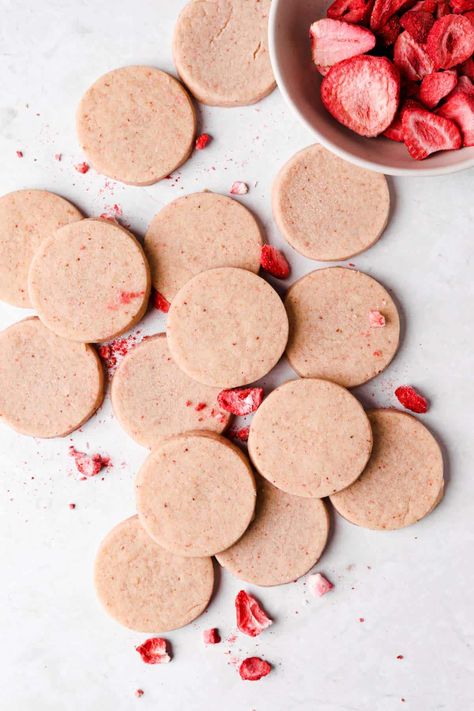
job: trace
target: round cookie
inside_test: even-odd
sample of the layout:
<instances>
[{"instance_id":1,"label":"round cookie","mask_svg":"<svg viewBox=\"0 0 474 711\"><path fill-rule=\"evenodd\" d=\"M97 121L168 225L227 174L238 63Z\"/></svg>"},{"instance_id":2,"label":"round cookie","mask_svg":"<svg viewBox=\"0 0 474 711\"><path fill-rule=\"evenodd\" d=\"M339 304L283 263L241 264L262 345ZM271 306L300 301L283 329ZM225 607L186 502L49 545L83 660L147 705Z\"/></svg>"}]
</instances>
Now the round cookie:
<instances>
[{"instance_id":1,"label":"round cookie","mask_svg":"<svg viewBox=\"0 0 474 711\"><path fill-rule=\"evenodd\" d=\"M211 558L185 558L171 554L150 538L140 524L137 516L133 516L114 527L100 545L95 562L94 578L98 598L108 613L121 624L136 631L150 633L165 632L185 626L199 616L205 609L211 597L214 583L214 572Z\"/></svg>"},{"instance_id":2,"label":"round cookie","mask_svg":"<svg viewBox=\"0 0 474 711\"><path fill-rule=\"evenodd\" d=\"M255 217L240 203L228 197L210 192L199 192L179 198L164 207L152 220L145 237L144 248L150 263L153 285L170 303L178 290L197 273L216 267L237 267L257 273L259 269L262 243L262 233Z\"/></svg>"},{"instance_id":3,"label":"round cookie","mask_svg":"<svg viewBox=\"0 0 474 711\"><path fill-rule=\"evenodd\" d=\"M442 453L438 444L427 428L418 420L409 414L389 409L381 409L367 412L373 429L374 442L372 454L367 466L359 479L349 487L331 497L331 501L336 510L350 522L369 529L394 530L413 524L431 512L442 498L444 489Z\"/></svg>"},{"instance_id":4,"label":"round cookie","mask_svg":"<svg viewBox=\"0 0 474 711\"><path fill-rule=\"evenodd\" d=\"M251 424L248 444L249 456L260 474L280 489L297 496L321 498L347 487L359 477L369 458L372 447L372 434L369 421L361 405L351 393L340 386L327 381L314 379L301 379L287 382L276 389L265 399L255 414Z\"/></svg>"},{"instance_id":5,"label":"round cookie","mask_svg":"<svg viewBox=\"0 0 474 711\"><path fill-rule=\"evenodd\" d=\"M59 335L72 340L83 342L98 342L110 339L124 332L140 320L146 310L150 291L150 277L148 264L141 246L131 233L110 221L97 219L85 219L63 227L43 242L33 258L30 268L28 282L30 299L39 316L46 326Z\"/></svg>"},{"instance_id":6,"label":"round cookie","mask_svg":"<svg viewBox=\"0 0 474 711\"><path fill-rule=\"evenodd\" d=\"M235 268L217 268L198 274L183 286L172 302L168 315L167 330L169 349L177 365L192 378L200 382L220 388L231 388L251 383L266 375L278 361L284 351L288 336L288 320L285 309L276 291L263 279L248 271Z\"/></svg>"},{"instance_id":7,"label":"round cookie","mask_svg":"<svg viewBox=\"0 0 474 711\"><path fill-rule=\"evenodd\" d=\"M190 378L176 366L169 352L165 334L159 334L141 342L138 346L128 353L118 368L112 380L111 398L114 412L120 423L130 436L140 444L151 449L155 447L165 438L193 430L208 430L219 434L226 428L231 417L229 413L220 410L217 401L219 389L201 384Z\"/></svg>"},{"instance_id":8,"label":"round cookie","mask_svg":"<svg viewBox=\"0 0 474 711\"><path fill-rule=\"evenodd\" d=\"M239 578L256 585L269 586L290 583L303 575L319 560L327 541L330 519L323 500L291 495L277 488L264 479L259 478L256 512L254 519L240 540L228 549L216 556L220 564Z\"/></svg>"},{"instance_id":9,"label":"round cookie","mask_svg":"<svg viewBox=\"0 0 474 711\"><path fill-rule=\"evenodd\" d=\"M20 190L0 196L0 299L18 307L30 307L30 303L27 287L28 270L33 256L43 240L62 226L82 219L82 215L76 207L58 195L44 190Z\"/></svg>"},{"instance_id":10,"label":"round cookie","mask_svg":"<svg viewBox=\"0 0 474 711\"><path fill-rule=\"evenodd\" d=\"M281 169L273 185L272 204L275 221L289 244L306 257L322 261L333 261L344 260L365 250L374 244L385 229L389 217L390 197L385 175L360 168L341 159L318 145L313 145L297 153Z\"/></svg>"},{"instance_id":11,"label":"round cookie","mask_svg":"<svg viewBox=\"0 0 474 711\"><path fill-rule=\"evenodd\" d=\"M233 444L215 434L195 432L177 436L164 442L152 452L139 471L136 481L136 496L137 510L141 523L149 535L165 548L177 554L190 557L212 555L227 548L238 540L247 528L254 514L256 495L255 481L249 464L242 452Z\"/></svg>"},{"instance_id":12,"label":"round cookie","mask_svg":"<svg viewBox=\"0 0 474 711\"><path fill-rule=\"evenodd\" d=\"M275 86L268 50L268 16L270 8L270 0L255 2L244 0L201 0L189 2L179 16L173 38L173 55L178 74L196 98L202 103L215 106L239 106L255 103L271 92Z\"/></svg>"},{"instance_id":13,"label":"round cookie","mask_svg":"<svg viewBox=\"0 0 474 711\"><path fill-rule=\"evenodd\" d=\"M80 426L96 411L103 399L103 369L96 351L91 346L72 342L59 337L45 327L38 318L32 317L14 324L0 333L0 418L18 432L37 437L54 437L68 434Z\"/></svg>"},{"instance_id":14,"label":"round cookie","mask_svg":"<svg viewBox=\"0 0 474 711\"><path fill-rule=\"evenodd\" d=\"M340 267L333 267L314 271L304 276L291 286L286 296L285 303L290 325L289 338L286 353L291 366L301 377L317 377L330 380L346 387L353 387L369 380L385 369L394 357L399 343L400 326L397 308L387 291L376 281L364 273ZM371 325L371 315L379 319L379 314L384 317L384 326Z\"/></svg>"},{"instance_id":15,"label":"round cookie","mask_svg":"<svg viewBox=\"0 0 474 711\"><path fill-rule=\"evenodd\" d=\"M170 75L153 67L145 66L127 66L112 71L99 78L87 91L80 102L77 113L77 131L80 144L88 159L97 171L124 183L141 186L153 184L168 175L182 164L189 156L193 148L196 126L195 112L190 97L182 85Z\"/></svg>"}]
</instances>

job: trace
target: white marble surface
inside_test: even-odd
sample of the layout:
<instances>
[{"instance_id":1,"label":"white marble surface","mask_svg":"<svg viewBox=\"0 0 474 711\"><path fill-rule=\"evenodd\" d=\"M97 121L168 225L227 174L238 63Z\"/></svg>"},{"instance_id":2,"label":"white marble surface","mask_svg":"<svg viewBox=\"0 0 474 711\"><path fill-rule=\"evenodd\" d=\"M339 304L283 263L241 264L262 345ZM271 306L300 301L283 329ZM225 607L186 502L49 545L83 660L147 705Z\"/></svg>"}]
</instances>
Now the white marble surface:
<instances>
[{"instance_id":1,"label":"white marble surface","mask_svg":"<svg viewBox=\"0 0 474 711\"><path fill-rule=\"evenodd\" d=\"M233 599L241 584L225 573L208 613L187 628L167 635L173 644L174 661L166 667L145 666L133 648L146 637L121 628L103 613L95 598L90 572L97 544L110 527L133 512L133 475L147 453L122 432L112 417L109 401L84 428L67 439L44 441L28 439L0 426L1 511L0 660L0 709L7 711L124 711L132 708L201 711L395 711L468 711L474 707L474 571L473 374L473 171L446 177L391 180L394 214L380 243L353 262L392 289L403 313L403 346L390 369L358 391L365 403L394 406L393 386L410 381L431 398L431 411L422 419L443 442L448 482L445 501L429 518L413 527L394 533L369 532L336 518L331 542L317 569L326 572L337 587L320 601L310 597L303 580L287 586L257 591L276 623L256 640L239 636L237 643L204 649L200 631L215 624L226 637L234 630ZM27 186L52 189L75 201L87 214L96 215L115 202L121 205L126 220L140 236L156 210L178 195L205 188L226 192L235 179L248 181L252 190L241 200L260 216L273 243L284 244L271 219L270 186L277 169L290 155L313 140L290 116L277 92L255 107L228 110L202 109L202 128L215 136L212 145L192 158L174 179L145 189L111 184L93 171L80 176L72 166L83 159L75 141L74 109L83 91L101 73L127 63L147 63L173 71L170 47L173 23L183 0L43 0L0 0L0 193ZM109 453L115 466L101 478L79 482L67 452L71 440L79 449ZM257 683L242 683L231 660L259 653L274 664L273 674ZM296 277L318 266L285 247ZM24 316L25 312L0 305L0 323L3 327ZM147 318L144 332L161 331L165 319L155 312ZM268 384L287 378L291 372L282 365ZM136 687L146 692L140 700L133 697Z\"/></svg>"}]
</instances>

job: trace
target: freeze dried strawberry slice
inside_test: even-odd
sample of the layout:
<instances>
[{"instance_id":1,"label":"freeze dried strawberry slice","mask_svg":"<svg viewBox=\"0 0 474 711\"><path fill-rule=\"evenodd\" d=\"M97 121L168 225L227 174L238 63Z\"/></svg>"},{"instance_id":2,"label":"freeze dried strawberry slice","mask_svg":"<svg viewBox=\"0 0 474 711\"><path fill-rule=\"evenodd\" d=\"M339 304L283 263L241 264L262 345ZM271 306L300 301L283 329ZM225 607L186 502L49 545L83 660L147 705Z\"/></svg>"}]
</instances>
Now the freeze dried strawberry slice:
<instances>
[{"instance_id":1,"label":"freeze dried strawberry slice","mask_svg":"<svg viewBox=\"0 0 474 711\"><path fill-rule=\"evenodd\" d=\"M170 663L171 658L167 650L167 641L162 638L154 637L156 638L150 638L136 648L136 650L141 656L143 661L148 664L153 664Z\"/></svg>"},{"instance_id":2,"label":"freeze dried strawberry slice","mask_svg":"<svg viewBox=\"0 0 474 711\"><path fill-rule=\"evenodd\" d=\"M374 35L369 29L338 20L325 18L313 23L310 28L310 34L313 60L316 65L331 66L343 60L369 52L375 46L376 40Z\"/></svg>"},{"instance_id":3,"label":"freeze dried strawberry slice","mask_svg":"<svg viewBox=\"0 0 474 711\"><path fill-rule=\"evenodd\" d=\"M469 11L474 11L474 0L448 0L453 13L463 14Z\"/></svg>"},{"instance_id":4,"label":"freeze dried strawberry slice","mask_svg":"<svg viewBox=\"0 0 474 711\"><path fill-rule=\"evenodd\" d=\"M400 24L412 37L418 44L425 44L429 32L435 21L435 20L432 14L423 10L416 11L410 10L402 15L400 19Z\"/></svg>"},{"instance_id":5,"label":"freeze dried strawberry slice","mask_svg":"<svg viewBox=\"0 0 474 711\"><path fill-rule=\"evenodd\" d=\"M401 109L399 111L396 115L394 120L390 126L386 130L383 134L385 137L398 142L403 142L404 140L403 136L402 121L403 113L407 108L414 107L420 107L421 105L416 101L412 99L407 99L402 105Z\"/></svg>"},{"instance_id":6,"label":"freeze dried strawberry slice","mask_svg":"<svg viewBox=\"0 0 474 711\"><path fill-rule=\"evenodd\" d=\"M412 0L375 0L374 6L371 14L370 23L370 27L375 31L380 30L387 23L390 18L404 8L412 3Z\"/></svg>"},{"instance_id":7,"label":"freeze dried strawberry slice","mask_svg":"<svg viewBox=\"0 0 474 711\"><path fill-rule=\"evenodd\" d=\"M433 108L454 89L457 83L458 79L456 71L452 70L448 70L443 72L435 72L424 77L421 83L419 94L420 99L424 105L431 109Z\"/></svg>"},{"instance_id":8,"label":"freeze dried strawberry slice","mask_svg":"<svg viewBox=\"0 0 474 711\"><path fill-rule=\"evenodd\" d=\"M394 52L393 61L399 69L403 76L412 81L420 81L425 75L433 72L433 65L431 59L421 46L415 41L409 32L405 31L398 36L394 48Z\"/></svg>"},{"instance_id":9,"label":"freeze dried strawberry slice","mask_svg":"<svg viewBox=\"0 0 474 711\"><path fill-rule=\"evenodd\" d=\"M164 312L164 313L168 313L170 306L170 304L164 296L158 291L154 290L153 293L153 304L155 308Z\"/></svg>"},{"instance_id":10,"label":"freeze dried strawberry slice","mask_svg":"<svg viewBox=\"0 0 474 711\"><path fill-rule=\"evenodd\" d=\"M461 131L463 146L474 146L474 95L461 90L453 93L438 110L437 114L447 119L454 121Z\"/></svg>"},{"instance_id":11,"label":"freeze dried strawberry slice","mask_svg":"<svg viewBox=\"0 0 474 711\"><path fill-rule=\"evenodd\" d=\"M272 620L269 618L253 596L249 595L246 591L242 590L236 596L235 602L237 626L240 631L252 637L258 636L261 632L272 624Z\"/></svg>"},{"instance_id":12,"label":"freeze dried strawberry slice","mask_svg":"<svg viewBox=\"0 0 474 711\"><path fill-rule=\"evenodd\" d=\"M417 160L422 160L432 153L442 150L459 149L462 144L461 134L456 124L425 109L417 108L410 108L405 111L402 118L402 125L404 141L411 156Z\"/></svg>"},{"instance_id":13,"label":"freeze dried strawberry slice","mask_svg":"<svg viewBox=\"0 0 474 711\"><path fill-rule=\"evenodd\" d=\"M334 585L322 575L319 573L317 573L309 576L309 581L311 589L313 593L316 597L321 597L334 588Z\"/></svg>"},{"instance_id":14,"label":"freeze dried strawberry slice","mask_svg":"<svg viewBox=\"0 0 474 711\"><path fill-rule=\"evenodd\" d=\"M458 68L462 75L468 77L471 81L474 80L474 59L470 58L465 62L461 64Z\"/></svg>"},{"instance_id":15,"label":"freeze dried strawberry slice","mask_svg":"<svg viewBox=\"0 0 474 711\"><path fill-rule=\"evenodd\" d=\"M269 663L257 657L249 657L242 662L239 668L239 674L243 680L256 681L269 674L271 670L271 667Z\"/></svg>"},{"instance_id":16,"label":"freeze dried strawberry slice","mask_svg":"<svg viewBox=\"0 0 474 711\"><path fill-rule=\"evenodd\" d=\"M274 277L285 279L290 275L290 267L286 258L282 252L273 246L266 244L262 246L260 263L262 268Z\"/></svg>"},{"instance_id":17,"label":"freeze dried strawberry slice","mask_svg":"<svg viewBox=\"0 0 474 711\"><path fill-rule=\"evenodd\" d=\"M333 66L321 83L321 96L323 104L336 120L361 135L371 137L379 135L391 124L398 107L400 91L400 80L398 72L390 60L384 57L365 55L344 60Z\"/></svg>"},{"instance_id":18,"label":"freeze dried strawberry slice","mask_svg":"<svg viewBox=\"0 0 474 711\"><path fill-rule=\"evenodd\" d=\"M430 31L427 39L426 48L427 52L433 63L434 69L447 69L463 62L470 58L474 51L474 27L468 18L462 15L448 14L436 21Z\"/></svg>"},{"instance_id":19,"label":"freeze dried strawberry slice","mask_svg":"<svg viewBox=\"0 0 474 711\"><path fill-rule=\"evenodd\" d=\"M348 23L363 24L368 24L374 3L374 0L335 0L330 6L327 11L327 16L332 19L342 20Z\"/></svg>"},{"instance_id":20,"label":"freeze dried strawberry slice","mask_svg":"<svg viewBox=\"0 0 474 711\"><path fill-rule=\"evenodd\" d=\"M264 393L263 388L259 387L231 389L223 390L218 394L217 399L219 405L222 409L235 415L243 416L256 411L262 402Z\"/></svg>"},{"instance_id":21,"label":"freeze dried strawberry slice","mask_svg":"<svg viewBox=\"0 0 474 711\"><path fill-rule=\"evenodd\" d=\"M378 38L379 36L383 42L385 46L389 46L395 43L396 40L401 31L400 27L401 27L399 18L397 15L393 15L383 27L377 31Z\"/></svg>"},{"instance_id":22,"label":"freeze dried strawberry slice","mask_svg":"<svg viewBox=\"0 0 474 711\"><path fill-rule=\"evenodd\" d=\"M400 403L406 408L416 413L426 413L428 409L428 401L411 386L400 386L395 390L395 394Z\"/></svg>"},{"instance_id":23,"label":"freeze dried strawberry slice","mask_svg":"<svg viewBox=\"0 0 474 711\"><path fill-rule=\"evenodd\" d=\"M204 643L208 645L212 645L217 644L221 642L221 638L217 629L218 628L213 628L203 631L203 637Z\"/></svg>"},{"instance_id":24,"label":"freeze dried strawberry slice","mask_svg":"<svg viewBox=\"0 0 474 711\"><path fill-rule=\"evenodd\" d=\"M459 76L457 85L452 93L463 92L470 94L474 94L474 85L470 79L466 76Z\"/></svg>"}]
</instances>

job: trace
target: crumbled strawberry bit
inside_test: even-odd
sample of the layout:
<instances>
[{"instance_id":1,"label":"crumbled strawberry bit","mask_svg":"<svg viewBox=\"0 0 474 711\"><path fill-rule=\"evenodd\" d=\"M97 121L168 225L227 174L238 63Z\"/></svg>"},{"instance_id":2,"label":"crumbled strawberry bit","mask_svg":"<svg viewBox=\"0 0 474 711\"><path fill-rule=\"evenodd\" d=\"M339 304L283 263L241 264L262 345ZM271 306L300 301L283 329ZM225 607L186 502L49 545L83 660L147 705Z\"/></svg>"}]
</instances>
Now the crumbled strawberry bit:
<instances>
[{"instance_id":1,"label":"crumbled strawberry bit","mask_svg":"<svg viewBox=\"0 0 474 711\"><path fill-rule=\"evenodd\" d=\"M217 629L218 628L211 628L203 631L203 639L205 644L210 645L217 644L221 642L221 638Z\"/></svg>"},{"instance_id":2,"label":"crumbled strawberry bit","mask_svg":"<svg viewBox=\"0 0 474 711\"><path fill-rule=\"evenodd\" d=\"M90 166L85 162L81 162L83 163L76 164L74 167L76 171L82 174L84 174L88 172L90 168Z\"/></svg>"},{"instance_id":3,"label":"crumbled strawberry bit","mask_svg":"<svg viewBox=\"0 0 474 711\"><path fill-rule=\"evenodd\" d=\"M141 689L136 689L135 694L135 696L139 698L143 696L144 695L144 691Z\"/></svg>"},{"instance_id":4,"label":"crumbled strawberry bit","mask_svg":"<svg viewBox=\"0 0 474 711\"><path fill-rule=\"evenodd\" d=\"M70 510L74 510L76 508L76 504L74 503L70 503L69 502L68 507Z\"/></svg>"},{"instance_id":5,"label":"crumbled strawberry bit","mask_svg":"<svg viewBox=\"0 0 474 711\"><path fill-rule=\"evenodd\" d=\"M276 278L286 279L290 274L290 266L286 258L282 252L273 246L266 244L262 246L260 264L263 269Z\"/></svg>"},{"instance_id":6,"label":"crumbled strawberry bit","mask_svg":"<svg viewBox=\"0 0 474 711\"><path fill-rule=\"evenodd\" d=\"M153 306L157 309L164 312L164 313L168 313L170 307L170 303L166 299L159 291L153 290Z\"/></svg>"},{"instance_id":7,"label":"crumbled strawberry bit","mask_svg":"<svg viewBox=\"0 0 474 711\"><path fill-rule=\"evenodd\" d=\"M207 407L206 403L200 402L195 407L195 409L197 412L201 411Z\"/></svg>"},{"instance_id":8,"label":"crumbled strawberry bit","mask_svg":"<svg viewBox=\"0 0 474 711\"><path fill-rule=\"evenodd\" d=\"M141 297L145 294L145 291L121 291L119 298L121 304L127 304L131 303L131 301Z\"/></svg>"},{"instance_id":9,"label":"crumbled strawberry bit","mask_svg":"<svg viewBox=\"0 0 474 711\"><path fill-rule=\"evenodd\" d=\"M241 195L248 193L249 189L248 185L244 182L240 181L235 181L232 185L230 189L230 194Z\"/></svg>"},{"instance_id":10,"label":"crumbled strawberry bit","mask_svg":"<svg viewBox=\"0 0 474 711\"><path fill-rule=\"evenodd\" d=\"M155 664L168 663L171 661L171 657L167 650L167 641L162 638L154 637L147 640L142 644L136 647L136 651L141 655L143 661L148 664Z\"/></svg>"},{"instance_id":11,"label":"crumbled strawberry bit","mask_svg":"<svg viewBox=\"0 0 474 711\"><path fill-rule=\"evenodd\" d=\"M382 351L378 350L376 350L373 352L373 356L376 357L381 357L382 355Z\"/></svg>"},{"instance_id":12,"label":"crumbled strawberry bit","mask_svg":"<svg viewBox=\"0 0 474 711\"><path fill-rule=\"evenodd\" d=\"M239 429L234 429L230 430L229 435L234 439L236 439L243 442L248 442L250 428L247 426L248 427L243 427Z\"/></svg>"},{"instance_id":13,"label":"crumbled strawberry bit","mask_svg":"<svg viewBox=\"0 0 474 711\"><path fill-rule=\"evenodd\" d=\"M119 363L128 352L137 344L139 340L137 337L139 332L137 332L137 335L131 335L125 338L118 338L108 343L100 345L98 348L98 353L103 360L109 375L112 375Z\"/></svg>"},{"instance_id":14,"label":"crumbled strawberry bit","mask_svg":"<svg viewBox=\"0 0 474 711\"><path fill-rule=\"evenodd\" d=\"M110 458L99 454L88 455L75 449L75 447L71 445L69 448L69 453L74 459L77 470L85 478L96 476L104 468L112 466ZM70 508L75 507L74 503Z\"/></svg>"},{"instance_id":15,"label":"crumbled strawberry bit","mask_svg":"<svg viewBox=\"0 0 474 711\"><path fill-rule=\"evenodd\" d=\"M200 135L196 138L195 145L196 150L202 150L208 146L212 139L210 135L206 133L204 133Z\"/></svg>"},{"instance_id":16,"label":"crumbled strawberry bit","mask_svg":"<svg viewBox=\"0 0 474 711\"><path fill-rule=\"evenodd\" d=\"M309 579L311 590L314 596L319 597L324 595L334 588L334 585L322 575L319 573L310 576Z\"/></svg>"},{"instance_id":17,"label":"crumbled strawberry bit","mask_svg":"<svg viewBox=\"0 0 474 711\"><path fill-rule=\"evenodd\" d=\"M426 413L428 409L428 401L411 386L399 386L395 391L395 395L399 401L406 409L419 414Z\"/></svg>"},{"instance_id":18,"label":"crumbled strawberry bit","mask_svg":"<svg viewBox=\"0 0 474 711\"><path fill-rule=\"evenodd\" d=\"M402 660L404 659L404 655L398 654L400 655L397 655L396 659L398 660Z\"/></svg>"},{"instance_id":19,"label":"crumbled strawberry bit","mask_svg":"<svg viewBox=\"0 0 474 711\"><path fill-rule=\"evenodd\" d=\"M272 620L268 617L255 598L242 589L236 596L235 602L237 626L240 631L250 636L255 637L272 624Z\"/></svg>"},{"instance_id":20,"label":"crumbled strawberry bit","mask_svg":"<svg viewBox=\"0 0 474 711\"><path fill-rule=\"evenodd\" d=\"M377 310L370 310L368 316L369 323L371 328L383 328L386 324L386 320L383 314L382 314Z\"/></svg>"},{"instance_id":21,"label":"crumbled strawberry bit","mask_svg":"<svg viewBox=\"0 0 474 711\"><path fill-rule=\"evenodd\" d=\"M222 409L235 415L247 415L257 410L262 402L264 394L263 388L259 387L251 388L233 389L223 390L218 394L217 399L219 405Z\"/></svg>"},{"instance_id":22,"label":"crumbled strawberry bit","mask_svg":"<svg viewBox=\"0 0 474 711\"><path fill-rule=\"evenodd\" d=\"M270 664L258 657L248 657L240 664L239 671L240 676L243 680L256 681L269 674L271 670Z\"/></svg>"},{"instance_id":23,"label":"crumbled strawberry bit","mask_svg":"<svg viewBox=\"0 0 474 711\"><path fill-rule=\"evenodd\" d=\"M57 153L54 155L54 159L59 162L62 160L62 155L61 153Z\"/></svg>"},{"instance_id":24,"label":"crumbled strawberry bit","mask_svg":"<svg viewBox=\"0 0 474 711\"><path fill-rule=\"evenodd\" d=\"M364 623L365 622L365 618L361 617L357 620L361 623Z\"/></svg>"},{"instance_id":25,"label":"crumbled strawberry bit","mask_svg":"<svg viewBox=\"0 0 474 711\"><path fill-rule=\"evenodd\" d=\"M19 150L18 151L17 149L16 154L18 158L22 158L24 155L23 151Z\"/></svg>"},{"instance_id":26,"label":"crumbled strawberry bit","mask_svg":"<svg viewBox=\"0 0 474 711\"><path fill-rule=\"evenodd\" d=\"M190 407L192 405L192 401L188 400L187 399L186 404L185 402L186 407Z\"/></svg>"}]
</instances>

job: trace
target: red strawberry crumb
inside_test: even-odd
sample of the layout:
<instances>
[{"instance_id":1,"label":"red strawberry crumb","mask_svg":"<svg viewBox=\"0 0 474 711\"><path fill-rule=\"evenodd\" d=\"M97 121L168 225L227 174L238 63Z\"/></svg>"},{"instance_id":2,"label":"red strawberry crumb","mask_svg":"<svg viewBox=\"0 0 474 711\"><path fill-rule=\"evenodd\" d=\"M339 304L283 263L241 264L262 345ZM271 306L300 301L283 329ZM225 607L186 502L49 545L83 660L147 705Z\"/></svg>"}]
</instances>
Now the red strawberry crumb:
<instances>
[{"instance_id":1,"label":"red strawberry crumb","mask_svg":"<svg viewBox=\"0 0 474 711\"><path fill-rule=\"evenodd\" d=\"M285 279L290 275L290 266L286 258L282 252L273 246L266 244L262 246L260 263L262 268L274 277Z\"/></svg>"},{"instance_id":2,"label":"red strawberry crumb","mask_svg":"<svg viewBox=\"0 0 474 711\"><path fill-rule=\"evenodd\" d=\"M230 194L243 195L247 193L248 193L249 189L248 185L244 182L240 181L235 181L232 185L230 189Z\"/></svg>"},{"instance_id":3,"label":"red strawberry crumb","mask_svg":"<svg viewBox=\"0 0 474 711\"><path fill-rule=\"evenodd\" d=\"M138 331L136 335L134 334L124 338L118 338L105 344L100 345L97 350L100 356L103 360L108 373L111 377L119 363L123 358L139 341L138 335L140 332Z\"/></svg>"},{"instance_id":4,"label":"red strawberry crumb","mask_svg":"<svg viewBox=\"0 0 474 711\"><path fill-rule=\"evenodd\" d=\"M54 155L54 159L60 162L62 159L62 155L61 153L57 153Z\"/></svg>"},{"instance_id":5,"label":"red strawberry crumb","mask_svg":"<svg viewBox=\"0 0 474 711\"><path fill-rule=\"evenodd\" d=\"M19 150L18 151L17 149L16 154L18 158L22 158L24 155L23 151Z\"/></svg>"},{"instance_id":6,"label":"red strawberry crumb","mask_svg":"<svg viewBox=\"0 0 474 711\"><path fill-rule=\"evenodd\" d=\"M136 689L135 694L135 696L139 698L143 696L144 695L144 691L141 689Z\"/></svg>"},{"instance_id":7,"label":"red strawberry crumb","mask_svg":"<svg viewBox=\"0 0 474 711\"><path fill-rule=\"evenodd\" d=\"M244 442L248 442L250 428L248 427L243 427L239 429L234 429L229 432L230 437L231 437L238 440Z\"/></svg>"},{"instance_id":8,"label":"red strawberry crumb","mask_svg":"<svg viewBox=\"0 0 474 711\"><path fill-rule=\"evenodd\" d=\"M360 617L358 621L361 623L364 623L365 622L365 618Z\"/></svg>"},{"instance_id":9,"label":"red strawberry crumb","mask_svg":"<svg viewBox=\"0 0 474 711\"><path fill-rule=\"evenodd\" d=\"M68 504L69 509L74 510L76 508L76 504L74 503L69 503L69 506Z\"/></svg>"},{"instance_id":10,"label":"red strawberry crumb","mask_svg":"<svg viewBox=\"0 0 474 711\"><path fill-rule=\"evenodd\" d=\"M239 668L239 672L240 676L243 680L256 681L269 674L271 670L270 664L258 657L249 657L242 662Z\"/></svg>"},{"instance_id":11,"label":"red strawberry crumb","mask_svg":"<svg viewBox=\"0 0 474 711\"><path fill-rule=\"evenodd\" d=\"M381 328L386 325L386 321L384 316L377 310L371 310L368 315L369 323L371 328Z\"/></svg>"},{"instance_id":12,"label":"red strawberry crumb","mask_svg":"<svg viewBox=\"0 0 474 711\"><path fill-rule=\"evenodd\" d=\"M88 172L90 168L90 166L85 162L81 162L83 163L76 164L74 167L76 171L82 174L84 174Z\"/></svg>"},{"instance_id":13,"label":"red strawberry crumb","mask_svg":"<svg viewBox=\"0 0 474 711\"><path fill-rule=\"evenodd\" d=\"M320 597L324 595L334 588L334 585L322 575L319 573L310 576L309 581L313 595L317 597Z\"/></svg>"},{"instance_id":14,"label":"red strawberry crumb","mask_svg":"<svg viewBox=\"0 0 474 711\"><path fill-rule=\"evenodd\" d=\"M242 589L236 596L235 602L237 626L240 631L252 637L258 636L261 632L272 624L272 620L268 617L255 598Z\"/></svg>"},{"instance_id":15,"label":"red strawberry crumb","mask_svg":"<svg viewBox=\"0 0 474 711\"><path fill-rule=\"evenodd\" d=\"M396 659L399 660L403 660L404 658L404 656L400 654L398 655L397 655Z\"/></svg>"},{"instance_id":16,"label":"red strawberry crumb","mask_svg":"<svg viewBox=\"0 0 474 711\"><path fill-rule=\"evenodd\" d=\"M192 401L188 400L187 399L186 404L185 402L186 407L190 407L192 405Z\"/></svg>"},{"instance_id":17,"label":"red strawberry crumb","mask_svg":"<svg viewBox=\"0 0 474 711\"><path fill-rule=\"evenodd\" d=\"M133 300L139 298L145 294L145 291L120 291L120 304L129 304Z\"/></svg>"},{"instance_id":18,"label":"red strawberry crumb","mask_svg":"<svg viewBox=\"0 0 474 711\"><path fill-rule=\"evenodd\" d=\"M418 414L426 413L428 409L428 401L411 386L405 386L407 385L398 387L395 391L395 394L400 403L407 409Z\"/></svg>"},{"instance_id":19,"label":"red strawberry crumb","mask_svg":"<svg viewBox=\"0 0 474 711\"><path fill-rule=\"evenodd\" d=\"M206 403L200 402L195 406L195 410L199 412L206 408Z\"/></svg>"},{"instance_id":20,"label":"red strawberry crumb","mask_svg":"<svg viewBox=\"0 0 474 711\"><path fill-rule=\"evenodd\" d=\"M211 628L203 631L203 639L205 644L212 645L217 644L221 642L221 638L217 629L218 628Z\"/></svg>"},{"instance_id":21,"label":"red strawberry crumb","mask_svg":"<svg viewBox=\"0 0 474 711\"><path fill-rule=\"evenodd\" d=\"M262 387L255 387L251 388L233 389L223 390L218 394L217 399L219 405L222 409L235 415L246 415L251 413L258 409L263 399L264 392Z\"/></svg>"},{"instance_id":22,"label":"red strawberry crumb","mask_svg":"<svg viewBox=\"0 0 474 711\"><path fill-rule=\"evenodd\" d=\"M207 146L211 141L212 139L210 135L206 133L204 133L200 135L196 138L195 145L196 150L202 150L207 147Z\"/></svg>"},{"instance_id":23,"label":"red strawberry crumb","mask_svg":"<svg viewBox=\"0 0 474 711\"><path fill-rule=\"evenodd\" d=\"M382 351L378 350L376 350L373 352L373 356L376 357L381 357L382 355Z\"/></svg>"},{"instance_id":24,"label":"red strawberry crumb","mask_svg":"<svg viewBox=\"0 0 474 711\"><path fill-rule=\"evenodd\" d=\"M159 291L153 290L153 306L157 309L165 313L168 313L170 307L170 303L166 299Z\"/></svg>"},{"instance_id":25,"label":"red strawberry crumb","mask_svg":"<svg viewBox=\"0 0 474 711\"><path fill-rule=\"evenodd\" d=\"M83 478L89 478L97 475L104 468L111 467L111 462L110 457L103 456L99 454L88 455L75 449L75 447L71 445L69 448L69 453L74 459L76 467L79 473L83 475Z\"/></svg>"},{"instance_id":26,"label":"red strawberry crumb","mask_svg":"<svg viewBox=\"0 0 474 711\"><path fill-rule=\"evenodd\" d=\"M142 644L136 647L136 651L141 655L143 661L148 664L155 664L168 663L172 660L167 648L167 641L162 638L154 637L147 640Z\"/></svg>"}]
</instances>

